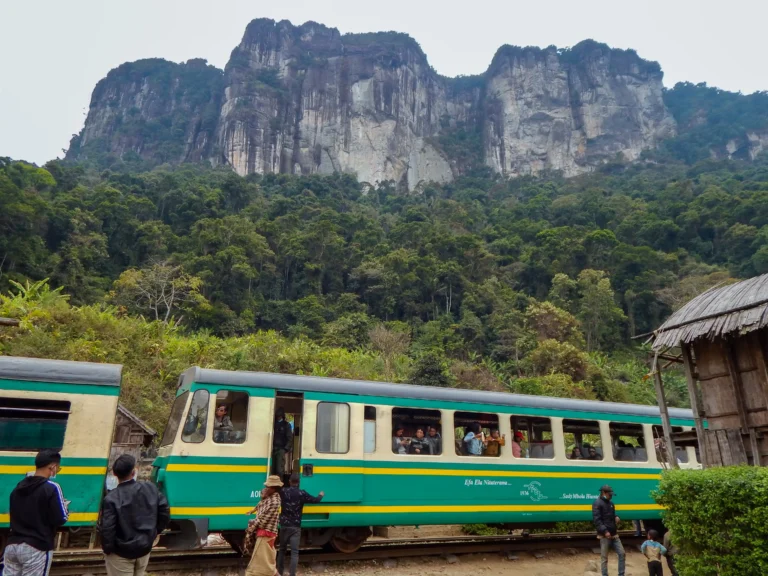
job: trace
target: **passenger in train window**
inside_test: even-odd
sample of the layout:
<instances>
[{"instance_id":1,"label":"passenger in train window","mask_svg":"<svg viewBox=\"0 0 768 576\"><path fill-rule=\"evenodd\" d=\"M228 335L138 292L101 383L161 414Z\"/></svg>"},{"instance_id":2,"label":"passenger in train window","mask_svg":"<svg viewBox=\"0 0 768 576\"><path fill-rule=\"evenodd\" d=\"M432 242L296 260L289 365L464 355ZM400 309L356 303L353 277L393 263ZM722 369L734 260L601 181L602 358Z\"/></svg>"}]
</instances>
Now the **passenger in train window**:
<instances>
[{"instance_id":1,"label":"passenger in train window","mask_svg":"<svg viewBox=\"0 0 768 576\"><path fill-rule=\"evenodd\" d=\"M602 460L601 456L598 454L596 448L590 446L588 449L588 455L587 459L590 460Z\"/></svg>"},{"instance_id":2,"label":"passenger in train window","mask_svg":"<svg viewBox=\"0 0 768 576\"><path fill-rule=\"evenodd\" d=\"M442 439L435 426L430 426L428 430L428 435L426 439L430 446L430 454L435 455L440 455L442 452Z\"/></svg>"},{"instance_id":3,"label":"passenger in train window","mask_svg":"<svg viewBox=\"0 0 768 576\"><path fill-rule=\"evenodd\" d=\"M578 446L574 446L571 453L569 457L569 459L584 459L581 450Z\"/></svg>"},{"instance_id":4,"label":"passenger in train window","mask_svg":"<svg viewBox=\"0 0 768 576\"><path fill-rule=\"evenodd\" d=\"M479 423L473 423L468 426L468 431L463 440L469 455L477 456L481 456L483 452L483 448L486 443L486 438Z\"/></svg>"},{"instance_id":5,"label":"passenger in train window","mask_svg":"<svg viewBox=\"0 0 768 576\"><path fill-rule=\"evenodd\" d=\"M215 415L214 430L217 431L229 431L233 430L233 426L230 418L228 415L228 407L223 404L217 406Z\"/></svg>"},{"instance_id":6,"label":"passenger in train window","mask_svg":"<svg viewBox=\"0 0 768 576\"><path fill-rule=\"evenodd\" d=\"M501 447L505 445L505 437L501 435L499 429L494 429L491 433L491 437L487 441L485 449L485 456L499 456L501 453Z\"/></svg>"},{"instance_id":7,"label":"passenger in train window","mask_svg":"<svg viewBox=\"0 0 768 576\"><path fill-rule=\"evenodd\" d=\"M409 448L408 452L411 454L430 454L430 445L425 436L423 428L418 428L416 432L416 437L411 440L409 444Z\"/></svg>"},{"instance_id":8,"label":"passenger in train window","mask_svg":"<svg viewBox=\"0 0 768 576\"><path fill-rule=\"evenodd\" d=\"M407 454L408 450L409 440L404 437L404 428L401 426L397 426L395 429L395 435L393 436L392 447L394 453L401 454Z\"/></svg>"},{"instance_id":9,"label":"passenger in train window","mask_svg":"<svg viewBox=\"0 0 768 576\"><path fill-rule=\"evenodd\" d=\"M523 434L519 431L515 431L513 437L513 441L511 446L513 455L516 458L522 458L522 444L525 439ZM525 457L528 457L527 453Z\"/></svg>"}]
</instances>

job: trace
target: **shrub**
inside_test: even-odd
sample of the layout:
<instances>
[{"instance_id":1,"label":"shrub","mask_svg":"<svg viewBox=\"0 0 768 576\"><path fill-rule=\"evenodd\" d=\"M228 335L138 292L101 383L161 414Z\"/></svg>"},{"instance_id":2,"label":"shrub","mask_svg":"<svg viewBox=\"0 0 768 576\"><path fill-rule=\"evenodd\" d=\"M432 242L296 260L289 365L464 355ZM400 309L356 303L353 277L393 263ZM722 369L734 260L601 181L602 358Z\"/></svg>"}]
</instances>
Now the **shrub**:
<instances>
[{"instance_id":1,"label":"shrub","mask_svg":"<svg viewBox=\"0 0 768 576\"><path fill-rule=\"evenodd\" d=\"M675 543L679 549L677 565L681 576L756 576L768 574L768 468L744 467L715 468L701 471L671 470L664 473L655 497L658 503L666 508L665 523L673 532Z\"/></svg>"}]
</instances>

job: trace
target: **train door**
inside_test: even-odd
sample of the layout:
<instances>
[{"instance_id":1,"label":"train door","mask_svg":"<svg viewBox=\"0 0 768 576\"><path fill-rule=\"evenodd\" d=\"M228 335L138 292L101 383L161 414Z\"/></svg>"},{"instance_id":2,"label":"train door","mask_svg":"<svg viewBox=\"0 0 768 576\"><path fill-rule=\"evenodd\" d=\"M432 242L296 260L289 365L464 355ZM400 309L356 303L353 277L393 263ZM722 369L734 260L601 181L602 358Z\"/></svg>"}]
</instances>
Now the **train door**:
<instances>
[{"instance_id":1,"label":"train door","mask_svg":"<svg viewBox=\"0 0 768 576\"><path fill-rule=\"evenodd\" d=\"M272 432L272 445L270 453L270 474L278 475L287 484L291 474L300 470L300 458L303 433L303 419L304 399L302 393L277 390L275 399L273 427Z\"/></svg>"},{"instance_id":2,"label":"train door","mask_svg":"<svg viewBox=\"0 0 768 576\"><path fill-rule=\"evenodd\" d=\"M334 503L361 502L363 498L364 476L364 463L363 459L364 445L363 423L364 419L364 405L341 402L306 400L305 405L304 423L305 433L301 448L301 487L313 494L325 491L324 503Z\"/></svg>"}]
</instances>

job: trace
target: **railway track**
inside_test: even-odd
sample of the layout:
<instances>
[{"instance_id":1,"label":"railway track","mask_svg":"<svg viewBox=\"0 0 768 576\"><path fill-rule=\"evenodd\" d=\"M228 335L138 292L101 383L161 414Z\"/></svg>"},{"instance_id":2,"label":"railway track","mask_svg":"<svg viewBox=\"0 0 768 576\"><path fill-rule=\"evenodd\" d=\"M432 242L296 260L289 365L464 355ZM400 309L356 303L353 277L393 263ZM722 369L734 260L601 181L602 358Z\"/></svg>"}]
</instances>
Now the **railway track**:
<instances>
[{"instance_id":1,"label":"railway track","mask_svg":"<svg viewBox=\"0 0 768 576\"><path fill-rule=\"evenodd\" d=\"M594 533L572 533L568 534L539 534L527 536L475 536L432 538L375 540L367 542L355 553L347 554L317 549L303 550L299 561L305 563L396 558L502 552L516 552L571 548L593 548L598 545ZM233 569L244 567L248 561L227 547L213 547L208 549L184 551L155 550L152 554L148 570L153 572L183 570L207 571L226 568ZM79 576L85 574L106 574L102 554L92 551L66 551L55 553L50 576ZM630 533L621 534L625 545L638 544L643 540L635 537Z\"/></svg>"}]
</instances>

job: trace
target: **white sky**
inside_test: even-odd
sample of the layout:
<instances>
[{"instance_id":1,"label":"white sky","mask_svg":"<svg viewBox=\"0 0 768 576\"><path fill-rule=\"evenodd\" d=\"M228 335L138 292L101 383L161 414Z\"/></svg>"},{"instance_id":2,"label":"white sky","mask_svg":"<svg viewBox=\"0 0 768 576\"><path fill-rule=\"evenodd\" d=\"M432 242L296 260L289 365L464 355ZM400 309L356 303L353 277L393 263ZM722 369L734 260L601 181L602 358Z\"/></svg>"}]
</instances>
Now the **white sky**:
<instances>
[{"instance_id":1,"label":"white sky","mask_svg":"<svg viewBox=\"0 0 768 576\"><path fill-rule=\"evenodd\" d=\"M765 27L768 5L764 0L432 0L204 0L3 0L0 15L0 155L41 163L61 155L72 134L81 130L94 85L111 69L127 61L151 57L182 61L199 56L222 69L250 20L259 17L291 20L295 25L311 20L339 29L342 33L392 30L408 33L419 42L435 69L446 76L484 72L497 49L504 44L568 47L588 37L618 48L635 48L641 57L661 63L667 87L684 80L746 93L768 89L768 68L765 64Z\"/></svg>"}]
</instances>

